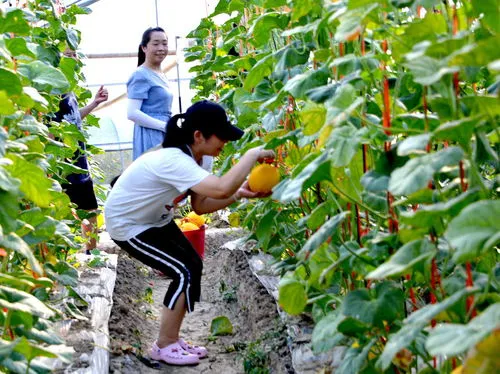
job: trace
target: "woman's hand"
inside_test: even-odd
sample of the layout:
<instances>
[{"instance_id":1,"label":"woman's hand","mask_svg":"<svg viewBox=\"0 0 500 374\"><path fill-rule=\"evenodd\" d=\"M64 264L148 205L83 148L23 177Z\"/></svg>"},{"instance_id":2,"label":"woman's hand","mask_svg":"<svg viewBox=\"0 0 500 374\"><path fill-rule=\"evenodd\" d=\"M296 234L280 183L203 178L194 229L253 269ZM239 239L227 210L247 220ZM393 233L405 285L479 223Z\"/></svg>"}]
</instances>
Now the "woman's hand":
<instances>
[{"instance_id":1,"label":"woman's hand","mask_svg":"<svg viewBox=\"0 0 500 374\"><path fill-rule=\"evenodd\" d=\"M107 101L108 99L108 93L107 89L102 86L100 86L100 87L96 94L94 98L94 103L95 101L96 106L103 102Z\"/></svg>"},{"instance_id":2,"label":"woman's hand","mask_svg":"<svg viewBox=\"0 0 500 374\"><path fill-rule=\"evenodd\" d=\"M246 180L243 184L234 195L236 200L238 200L242 198L262 198L270 196L273 192L266 193L254 192L250 190L248 183Z\"/></svg>"},{"instance_id":3,"label":"woman's hand","mask_svg":"<svg viewBox=\"0 0 500 374\"><path fill-rule=\"evenodd\" d=\"M267 149L263 149L261 148L259 153L257 161L260 162L266 162L270 160L274 160L275 156L275 152L272 150Z\"/></svg>"}]
</instances>

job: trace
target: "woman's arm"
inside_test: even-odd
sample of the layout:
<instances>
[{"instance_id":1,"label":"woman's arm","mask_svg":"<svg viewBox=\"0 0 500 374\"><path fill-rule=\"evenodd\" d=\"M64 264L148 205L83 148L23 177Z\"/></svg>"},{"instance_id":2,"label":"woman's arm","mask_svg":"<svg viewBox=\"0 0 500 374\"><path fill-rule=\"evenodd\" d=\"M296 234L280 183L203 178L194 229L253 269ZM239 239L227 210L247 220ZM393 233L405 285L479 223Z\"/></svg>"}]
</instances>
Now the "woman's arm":
<instances>
[{"instance_id":1,"label":"woman's arm","mask_svg":"<svg viewBox=\"0 0 500 374\"><path fill-rule=\"evenodd\" d=\"M257 197L259 194L251 195L254 194L247 189L246 196L242 195L242 188L245 188L244 181L257 161L261 161L268 158L274 158L274 152L271 150L265 150L260 147L251 149L244 154L238 163L231 168L227 173L220 177L210 175L205 178L199 183L191 188L192 193L191 202L194 210L198 213L205 213L214 211L225 207L236 201L240 197ZM237 196L233 195L238 191Z\"/></svg>"},{"instance_id":2,"label":"woman's arm","mask_svg":"<svg viewBox=\"0 0 500 374\"><path fill-rule=\"evenodd\" d=\"M241 187L230 197L226 199L215 199L210 197L204 196L194 193L191 196L191 204L194 210L197 214L201 214L210 213L226 207L236 202L242 198L250 198L265 197L270 195L272 193L266 194L254 192L250 190L248 185L248 181L245 181Z\"/></svg>"},{"instance_id":3,"label":"woman's arm","mask_svg":"<svg viewBox=\"0 0 500 374\"><path fill-rule=\"evenodd\" d=\"M141 111L141 108L143 100L137 99L128 99L127 114L127 118L137 124L141 126L165 132L166 124L165 122L154 118L148 115Z\"/></svg>"},{"instance_id":4,"label":"woman's arm","mask_svg":"<svg viewBox=\"0 0 500 374\"><path fill-rule=\"evenodd\" d=\"M91 112L101 103L108 100L108 91L102 85L97 92L94 98L94 99L91 103L84 107L79 109L80 115L82 119L84 118Z\"/></svg>"}]
</instances>

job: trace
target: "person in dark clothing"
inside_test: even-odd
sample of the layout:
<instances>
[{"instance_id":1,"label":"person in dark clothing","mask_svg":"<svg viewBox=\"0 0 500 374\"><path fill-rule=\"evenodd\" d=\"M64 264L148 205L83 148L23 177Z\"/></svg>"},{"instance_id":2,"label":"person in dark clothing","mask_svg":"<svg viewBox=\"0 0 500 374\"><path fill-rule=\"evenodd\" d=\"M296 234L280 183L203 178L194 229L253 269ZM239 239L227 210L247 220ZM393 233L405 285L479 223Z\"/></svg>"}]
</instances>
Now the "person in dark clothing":
<instances>
[{"instance_id":1,"label":"person in dark clothing","mask_svg":"<svg viewBox=\"0 0 500 374\"><path fill-rule=\"evenodd\" d=\"M75 173L67 176L68 183L65 183L61 186L72 202L76 204L77 208L92 212L99 208L93 187L93 182L90 175L87 157L84 153L86 146L84 142L79 141L79 150L73 156L73 164L87 172L81 173ZM60 123L64 120L77 126L78 130L82 130L82 120L101 103L107 101L108 97L108 92L102 85L98 90L92 102L80 109L75 94L71 92L64 94L59 103L59 111L55 113L53 120ZM92 217L82 221L82 236L87 239L85 249L87 254L97 246L97 216ZM76 58L76 52L68 48L64 51L64 56L71 58Z\"/></svg>"}]
</instances>

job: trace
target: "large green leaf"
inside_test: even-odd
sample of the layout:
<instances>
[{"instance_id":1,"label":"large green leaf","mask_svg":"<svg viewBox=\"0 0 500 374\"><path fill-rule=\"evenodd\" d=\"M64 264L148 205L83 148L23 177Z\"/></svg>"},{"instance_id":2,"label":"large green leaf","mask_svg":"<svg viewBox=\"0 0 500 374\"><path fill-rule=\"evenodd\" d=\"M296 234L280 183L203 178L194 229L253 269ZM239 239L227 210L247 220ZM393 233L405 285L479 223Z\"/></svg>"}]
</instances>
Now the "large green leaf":
<instances>
[{"instance_id":1,"label":"large green leaf","mask_svg":"<svg viewBox=\"0 0 500 374\"><path fill-rule=\"evenodd\" d=\"M411 271L414 266L422 262L427 261L434 257L436 253L435 246L427 239L420 240L417 240L410 242L399 248L395 254L391 256L389 260L381 265L366 276L367 279L382 279L402 275Z\"/></svg>"},{"instance_id":2,"label":"large green leaf","mask_svg":"<svg viewBox=\"0 0 500 374\"><path fill-rule=\"evenodd\" d=\"M422 134L420 135L412 136L405 139L405 140L398 144L397 153L401 156L406 156L412 154L425 153L431 139L431 134Z\"/></svg>"},{"instance_id":3,"label":"large green leaf","mask_svg":"<svg viewBox=\"0 0 500 374\"><path fill-rule=\"evenodd\" d=\"M2 84L1 88L9 95L17 95L21 94L22 90L22 85L20 80L18 76L12 71L6 68L0 67L0 80Z\"/></svg>"},{"instance_id":4,"label":"large green leaf","mask_svg":"<svg viewBox=\"0 0 500 374\"><path fill-rule=\"evenodd\" d=\"M408 51L412 50L413 46L423 41L435 41L439 36L447 33L447 24L445 19L441 15L431 12L427 12L424 18L420 20L418 19L408 25L403 35L396 39L394 39L393 48L395 57L398 59Z\"/></svg>"},{"instance_id":5,"label":"large green leaf","mask_svg":"<svg viewBox=\"0 0 500 374\"><path fill-rule=\"evenodd\" d=\"M412 73L414 77L415 82L419 83L423 85L431 85L436 83L444 76L459 71L458 67L451 67L447 66L444 62L427 56L420 56L417 58L411 59L406 65Z\"/></svg>"},{"instance_id":6,"label":"large green leaf","mask_svg":"<svg viewBox=\"0 0 500 374\"><path fill-rule=\"evenodd\" d=\"M6 91L0 90L0 115L10 115L15 113L16 109L16 108L13 103Z\"/></svg>"},{"instance_id":7,"label":"large green leaf","mask_svg":"<svg viewBox=\"0 0 500 374\"><path fill-rule=\"evenodd\" d=\"M500 200L483 200L470 205L463 209L459 215L451 221L445 234L446 239L450 242L451 246L457 250L453 255L453 260L458 263L462 263L480 256L500 242L500 212Z\"/></svg>"},{"instance_id":8,"label":"large green leaf","mask_svg":"<svg viewBox=\"0 0 500 374\"><path fill-rule=\"evenodd\" d=\"M249 91L255 87L262 79L268 76L272 73L273 66L273 62L272 60L273 56L271 54L267 54L258 61L252 68L249 72L244 82L243 88Z\"/></svg>"},{"instance_id":9,"label":"large green leaf","mask_svg":"<svg viewBox=\"0 0 500 374\"><path fill-rule=\"evenodd\" d=\"M344 337L342 334L337 331L337 327L341 321L346 317L337 311L333 311L325 316L318 322L314 328L312 335L312 348L315 353L320 353L325 352L330 350L339 344Z\"/></svg>"},{"instance_id":10,"label":"large green leaf","mask_svg":"<svg viewBox=\"0 0 500 374\"><path fill-rule=\"evenodd\" d=\"M298 65L302 65L308 62L310 53L309 49L302 45L296 43L288 45L283 49L276 53L276 57L279 57L279 61L276 65L276 71L280 71L292 68Z\"/></svg>"},{"instance_id":11,"label":"large green leaf","mask_svg":"<svg viewBox=\"0 0 500 374\"><path fill-rule=\"evenodd\" d=\"M49 207L51 200L51 195L49 189L53 188L50 180L48 180L44 171L36 165L27 161L20 156L12 154L8 156L14 163L7 168L13 177L18 179L21 181L20 190L25 194L27 198L34 202L41 207Z\"/></svg>"},{"instance_id":12,"label":"large green leaf","mask_svg":"<svg viewBox=\"0 0 500 374\"><path fill-rule=\"evenodd\" d=\"M268 12L270 13L265 13L257 18L249 29L248 34L250 38L250 42L256 46L260 47L265 44L270 40L271 32L272 30L277 29L284 30L287 25L289 21L288 15L282 13L276 12Z\"/></svg>"},{"instance_id":13,"label":"large green leaf","mask_svg":"<svg viewBox=\"0 0 500 374\"><path fill-rule=\"evenodd\" d=\"M279 296L278 301L280 306L288 313L292 315L296 315L301 313L305 308L308 300L306 291L303 283L291 277L285 277L280 280L278 287L279 291Z\"/></svg>"},{"instance_id":14,"label":"large green leaf","mask_svg":"<svg viewBox=\"0 0 500 374\"><path fill-rule=\"evenodd\" d=\"M500 33L500 8L498 0L471 0L472 8L474 12L477 17L481 16L481 22L483 22L491 29L498 34Z\"/></svg>"},{"instance_id":15,"label":"large green leaf","mask_svg":"<svg viewBox=\"0 0 500 374\"><path fill-rule=\"evenodd\" d=\"M329 179L330 163L328 159L328 154L325 152L311 162L294 178L290 180L283 180L274 188L272 197L286 203L300 198L304 187L307 184L315 183L321 180Z\"/></svg>"},{"instance_id":16,"label":"large green leaf","mask_svg":"<svg viewBox=\"0 0 500 374\"><path fill-rule=\"evenodd\" d=\"M53 90L53 92L61 94L66 92L69 88L69 83L65 76L59 70L40 61L36 61L26 64L20 64L18 68L19 73L37 85L45 89L46 87Z\"/></svg>"},{"instance_id":17,"label":"large green leaf","mask_svg":"<svg viewBox=\"0 0 500 374\"><path fill-rule=\"evenodd\" d=\"M404 166L393 171L390 178L389 185L389 191L395 195L408 195L421 189L426 188L429 182L433 177L434 173L438 172L445 166L456 164L463 158L463 151L457 147L448 147L438 152L417 157L410 159Z\"/></svg>"},{"instance_id":18,"label":"large green leaf","mask_svg":"<svg viewBox=\"0 0 500 374\"><path fill-rule=\"evenodd\" d=\"M352 317L373 326L384 327L384 321L391 322L396 319L401 319L404 315L404 295L401 289L391 282L385 282L377 284L375 290L359 289L349 292L345 298L341 308L344 315Z\"/></svg>"},{"instance_id":19,"label":"large green leaf","mask_svg":"<svg viewBox=\"0 0 500 374\"><path fill-rule=\"evenodd\" d=\"M22 56L26 56L31 58L35 58L36 57L34 53L28 48L26 41L24 38L16 37L8 39L5 40L5 44L7 48L10 52L13 57Z\"/></svg>"},{"instance_id":20,"label":"large green leaf","mask_svg":"<svg viewBox=\"0 0 500 374\"><path fill-rule=\"evenodd\" d=\"M400 221L401 223L415 227L432 229L442 226L444 221L459 214L459 212L470 204L477 200L478 191L473 189L459 195L445 202L427 205L422 205L415 211L402 212L400 216Z\"/></svg>"},{"instance_id":21,"label":"large green leaf","mask_svg":"<svg viewBox=\"0 0 500 374\"><path fill-rule=\"evenodd\" d=\"M40 317L47 318L54 316L55 312L47 307L43 302L39 300L34 296L26 292L9 287L4 286L0 286L0 307L7 308L11 310L23 312Z\"/></svg>"},{"instance_id":22,"label":"large green leaf","mask_svg":"<svg viewBox=\"0 0 500 374\"><path fill-rule=\"evenodd\" d=\"M312 135L318 132L322 128L325 123L326 117L326 109L324 105L316 104L308 102L300 112L300 118L302 122L303 126L303 131L304 135Z\"/></svg>"},{"instance_id":23,"label":"large green leaf","mask_svg":"<svg viewBox=\"0 0 500 374\"><path fill-rule=\"evenodd\" d=\"M500 34L480 41L476 43L467 45L460 50L454 53L449 62L449 65L465 67L482 67L500 58Z\"/></svg>"},{"instance_id":24,"label":"large green leaf","mask_svg":"<svg viewBox=\"0 0 500 374\"><path fill-rule=\"evenodd\" d=\"M298 74L289 80L288 81L283 88L283 90L288 92L296 98L306 98L306 92L314 88L323 86L327 83L329 76L329 72L324 69L318 70L309 70L302 74Z\"/></svg>"},{"instance_id":25,"label":"large green leaf","mask_svg":"<svg viewBox=\"0 0 500 374\"><path fill-rule=\"evenodd\" d=\"M430 334L426 342L426 347L431 355L435 355L456 356L466 352L489 335L491 332L500 328L500 302L490 306L478 316L465 325L457 324L444 324L436 327Z\"/></svg>"},{"instance_id":26,"label":"large green leaf","mask_svg":"<svg viewBox=\"0 0 500 374\"><path fill-rule=\"evenodd\" d=\"M6 9L2 8L0 27L0 34L10 32L20 36L23 35L27 35L31 29L29 24L25 17L25 13L20 9L16 7L6 7Z\"/></svg>"},{"instance_id":27,"label":"large green leaf","mask_svg":"<svg viewBox=\"0 0 500 374\"><path fill-rule=\"evenodd\" d=\"M451 141L455 141L459 143L464 150L469 150L471 142L471 137L477 124L479 121L479 117L469 117L467 118L458 120L444 123L439 126L433 133L433 139L440 140Z\"/></svg>"},{"instance_id":28,"label":"large green leaf","mask_svg":"<svg viewBox=\"0 0 500 374\"><path fill-rule=\"evenodd\" d=\"M360 139L357 135L356 127L347 125L334 129L330 136L328 145L332 150L331 158L333 167L340 167L348 165L351 161L359 149Z\"/></svg>"},{"instance_id":29,"label":"large green leaf","mask_svg":"<svg viewBox=\"0 0 500 374\"><path fill-rule=\"evenodd\" d=\"M15 233L10 233L0 237L0 246L6 248L10 249L18 253L27 259L30 266L33 271L40 275L43 273L41 266L35 256L31 249L24 240L23 240Z\"/></svg>"}]
</instances>

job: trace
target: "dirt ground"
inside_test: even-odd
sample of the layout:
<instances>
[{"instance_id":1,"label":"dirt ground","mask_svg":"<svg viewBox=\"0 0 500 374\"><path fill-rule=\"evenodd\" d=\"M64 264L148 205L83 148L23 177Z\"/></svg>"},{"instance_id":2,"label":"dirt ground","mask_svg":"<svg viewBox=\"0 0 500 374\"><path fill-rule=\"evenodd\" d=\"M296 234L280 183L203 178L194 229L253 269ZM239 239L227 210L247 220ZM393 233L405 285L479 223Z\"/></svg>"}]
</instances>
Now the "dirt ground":
<instances>
[{"instance_id":1,"label":"dirt ground","mask_svg":"<svg viewBox=\"0 0 500 374\"><path fill-rule=\"evenodd\" d=\"M220 248L224 243L242 236L241 232L228 229L214 229L207 230L204 266L202 281L202 301L197 304L194 312L186 316L181 331L181 336L193 343L206 346L209 351L209 357L202 360L199 365L190 367L178 367L152 361L148 359L148 351L151 344L156 338L159 326L158 320L164 294L170 282L167 278L131 258L123 251L119 252L116 282L113 297L113 306L109 322L109 329L111 344L110 373L118 374L157 373L209 373L226 374L251 372L256 373L294 373L286 338L286 329L279 318L274 300L249 269L247 258L248 253L243 250L232 251ZM226 316L233 325L233 334L224 336L211 336L210 329L212 320L219 316Z\"/></svg>"}]
</instances>

